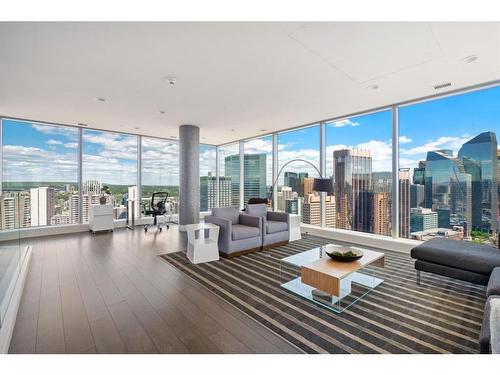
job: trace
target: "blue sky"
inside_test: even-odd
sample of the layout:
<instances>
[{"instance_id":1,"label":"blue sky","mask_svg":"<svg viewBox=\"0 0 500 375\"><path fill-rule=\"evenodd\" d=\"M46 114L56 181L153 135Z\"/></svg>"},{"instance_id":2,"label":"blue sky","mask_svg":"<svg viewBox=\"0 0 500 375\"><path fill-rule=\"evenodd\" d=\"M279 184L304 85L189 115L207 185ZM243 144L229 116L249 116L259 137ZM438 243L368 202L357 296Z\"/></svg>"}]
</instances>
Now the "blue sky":
<instances>
[{"instance_id":1,"label":"blue sky","mask_svg":"<svg viewBox=\"0 0 500 375\"><path fill-rule=\"evenodd\" d=\"M463 143L481 132L489 130L500 134L500 86L400 108L400 167L415 167L419 160L424 160L428 149L450 148L456 152ZM41 175L44 180L61 181L76 181L77 142L77 130L73 128L41 125L3 119L4 165L4 178L11 181L40 180ZM332 172L333 150L341 148L362 148L372 150L373 170L391 170L391 115L390 110L347 119L328 124L326 131L327 151L327 174ZM84 179L96 178L108 183L123 184L135 184L136 175L137 137L89 130L84 130ZM178 184L178 152L177 143L149 138L149 143L144 144L143 164L147 169L144 174L143 184ZM303 158L319 165L319 126L305 128L279 134L278 141L280 166L293 158ZM264 152L268 154L268 185L271 173L271 136L246 142L245 149L248 153ZM202 146L200 150L200 163L202 176L209 171L215 172L215 148ZM306 165L293 163L287 170L315 172Z\"/></svg>"}]
</instances>

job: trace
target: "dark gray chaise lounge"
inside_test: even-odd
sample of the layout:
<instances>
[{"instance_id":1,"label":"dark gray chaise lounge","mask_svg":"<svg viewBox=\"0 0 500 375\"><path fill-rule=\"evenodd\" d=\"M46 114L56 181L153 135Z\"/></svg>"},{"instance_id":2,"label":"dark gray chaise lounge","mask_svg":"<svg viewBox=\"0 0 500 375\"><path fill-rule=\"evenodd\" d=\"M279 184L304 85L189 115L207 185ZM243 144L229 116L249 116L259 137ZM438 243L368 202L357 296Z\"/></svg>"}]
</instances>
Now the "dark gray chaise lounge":
<instances>
[{"instance_id":1,"label":"dark gray chaise lounge","mask_svg":"<svg viewBox=\"0 0 500 375\"><path fill-rule=\"evenodd\" d=\"M415 266L417 273L417 281L420 285L420 271L433 273L487 286L486 292L487 300L485 306L482 325L479 339L480 353L491 353L491 332L490 323L491 303L492 299L500 298L500 250L492 246L478 244L466 241L459 241L447 239L432 239L416 247L411 250L411 257L416 259Z\"/></svg>"},{"instance_id":2,"label":"dark gray chaise lounge","mask_svg":"<svg viewBox=\"0 0 500 375\"><path fill-rule=\"evenodd\" d=\"M496 267L500 267L500 250L492 246L478 244L471 242L437 238L423 243L415 247L411 251L411 257L416 259L415 265L418 280L421 271L433 273L487 286L492 271Z\"/></svg>"}]
</instances>

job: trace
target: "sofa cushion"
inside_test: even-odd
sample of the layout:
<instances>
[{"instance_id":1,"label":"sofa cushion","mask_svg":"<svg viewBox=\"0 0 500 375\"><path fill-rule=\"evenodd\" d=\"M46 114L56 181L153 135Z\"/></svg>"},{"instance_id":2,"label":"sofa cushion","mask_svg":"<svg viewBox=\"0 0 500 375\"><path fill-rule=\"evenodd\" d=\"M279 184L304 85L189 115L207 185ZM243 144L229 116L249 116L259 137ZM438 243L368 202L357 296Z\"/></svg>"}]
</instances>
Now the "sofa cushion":
<instances>
[{"instance_id":1,"label":"sofa cushion","mask_svg":"<svg viewBox=\"0 0 500 375\"><path fill-rule=\"evenodd\" d=\"M224 207L222 208L212 208L212 215L216 217L222 218L230 220L233 224L238 224L239 222L239 217L240 213L239 210L233 207Z\"/></svg>"},{"instance_id":2,"label":"sofa cushion","mask_svg":"<svg viewBox=\"0 0 500 375\"><path fill-rule=\"evenodd\" d=\"M266 230L267 234L269 234L286 231L288 230L288 226L286 222L268 220L266 223Z\"/></svg>"},{"instance_id":3,"label":"sofa cushion","mask_svg":"<svg viewBox=\"0 0 500 375\"><path fill-rule=\"evenodd\" d=\"M489 275L495 267L500 267L500 250L492 246L477 244L472 242L447 239L435 238L415 247L411 251L411 257L417 259L429 262L470 271L482 274Z\"/></svg>"},{"instance_id":4,"label":"sofa cushion","mask_svg":"<svg viewBox=\"0 0 500 375\"><path fill-rule=\"evenodd\" d=\"M267 214L267 206L264 204L248 204L246 208L246 212L248 215L255 216L266 216Z\"/></svg>"},{"instance_id":5,"label":"sofa cushion","mask_svg":"<svg viewBox=\"0 0 500 375\"><path fill-rule=\"evenodd\" d=\"M500 354L500 301L498 298L490 299L490 326L491 354Z\"/></svg>"},{"instance_id":6,"label":"sofa cushion","mask_svg":"<svg viewBox=\"0 0 500 375\"><path fill-rule=\"evenodd\" d=\"M487 287L486 293L488 297L494 295L500 296L500 267L496 267L491 274Z\"/></svg>"},{"instance_id":7,"label":"sofa cushion","mask_svg":"<svg viewBox=\"0 0 500 375\"><path fill-rule=\"evenodd\" d=\"M247 226L239 224L233 224L232 229L232 239L233 241L250 238L256 237L260 237L259 228L255 227Z\"/></svg>"}]
</instances>

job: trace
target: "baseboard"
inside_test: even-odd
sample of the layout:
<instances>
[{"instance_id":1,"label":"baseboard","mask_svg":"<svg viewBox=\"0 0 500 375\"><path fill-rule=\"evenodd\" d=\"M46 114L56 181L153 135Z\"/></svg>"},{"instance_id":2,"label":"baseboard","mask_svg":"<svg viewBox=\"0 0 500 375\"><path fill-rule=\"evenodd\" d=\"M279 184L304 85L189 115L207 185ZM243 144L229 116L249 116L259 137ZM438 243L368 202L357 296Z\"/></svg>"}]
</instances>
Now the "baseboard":
<instances>
[{"instance_id":1,"label":"baseboard","mask_svg":"<svg viewBox=\"0 0 500 375\"><path fill-rule=\"evenodd\" d=\"M9 302L2 326L0 328L0 354L4 354L8 353L9 347L16 321L17 315L21 300L32 256L32 247L29 245L26 255L23 265L22 265Z\"/></svg>"}]
</instances>

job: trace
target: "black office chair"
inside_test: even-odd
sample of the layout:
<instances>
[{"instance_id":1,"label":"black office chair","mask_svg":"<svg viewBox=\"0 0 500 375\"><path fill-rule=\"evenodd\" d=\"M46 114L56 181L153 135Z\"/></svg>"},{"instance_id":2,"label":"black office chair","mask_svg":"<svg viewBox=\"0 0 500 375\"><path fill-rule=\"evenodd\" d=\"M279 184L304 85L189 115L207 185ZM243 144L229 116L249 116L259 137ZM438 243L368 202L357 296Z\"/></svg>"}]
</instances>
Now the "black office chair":
<instances>
[{"instance_id":1,"label":"black office chair","mask_svg":"<svg viewBox=\"0 0 500 375\"><path fill-rule=\"evenodd\" d=\"M144 231L147 232L149 228L156 227L161 233L162 229L161 224L158 224L157 219L158 216L164 216L167 211L166 204L168 196L168 192L153 192L150 203L150 209L146 209L145 212L146 215L152 215L154 219L154 223L152 225L148 224L144 226ZM169 229L169 225L167 223L165 228Z\"/></svg>"}]
</instances>

